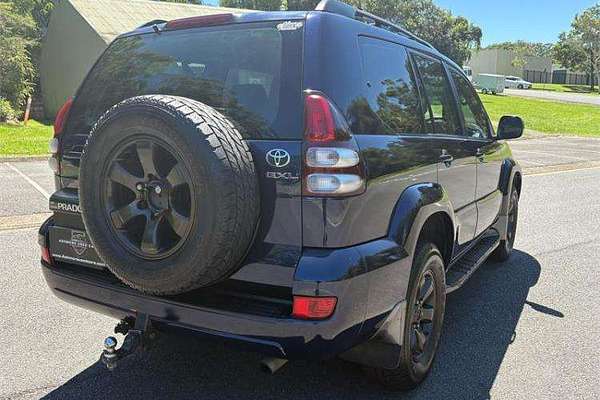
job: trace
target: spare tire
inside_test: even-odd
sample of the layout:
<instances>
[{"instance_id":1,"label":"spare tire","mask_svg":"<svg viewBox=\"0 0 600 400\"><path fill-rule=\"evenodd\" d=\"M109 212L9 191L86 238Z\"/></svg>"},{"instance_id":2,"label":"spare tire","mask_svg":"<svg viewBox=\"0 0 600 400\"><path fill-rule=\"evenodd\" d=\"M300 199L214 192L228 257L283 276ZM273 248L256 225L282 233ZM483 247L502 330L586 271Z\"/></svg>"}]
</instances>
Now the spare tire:
<instances>
[{"instance_id":1,"label":"spare tire","mask_svg":"<svg viewBox=\"0 0 600 400\"><path fill-rule=\"evenodd\" d=\"M193 100L172 96L152 95L127 99L107 111L93 127L84 149L80 166L80 204L86 230L99 255L112 273L129 286L149 294L175 294L216 283L232 274L238 269L252 242L259 214L258 184L251 152L238 131L227 118L211 107Z\"/></svg>"}]
</instances>

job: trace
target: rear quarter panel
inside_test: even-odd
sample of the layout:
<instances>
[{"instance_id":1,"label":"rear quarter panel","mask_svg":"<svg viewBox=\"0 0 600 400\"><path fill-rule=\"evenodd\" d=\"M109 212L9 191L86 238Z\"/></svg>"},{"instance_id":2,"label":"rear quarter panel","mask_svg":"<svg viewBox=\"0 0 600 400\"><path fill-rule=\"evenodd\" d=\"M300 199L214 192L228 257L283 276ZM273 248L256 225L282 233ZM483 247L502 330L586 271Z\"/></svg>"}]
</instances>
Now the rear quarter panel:
<instances>
[{"instance_id":1,"label":"rear quarter panel","mask_svg":"<svg viewBox=\"0 0 600 400\"><path fill-rule=\"evenodd\" d=\"M367 188L365 193L351 198L337 199L303 198L303 246L337 248L362 243L386 236L394 208L403 191L411 185L426 182L437 182L437 163L439 155L431 144L431 138L419 135L354 135L367 168ZM322 91L333 101L339 110L346 114L354 102L363 96L363 80L361 56L359 45L359 35L371 36L375 33L381 38L403 44L403 39L399 36L370 26L341 16L325 13L309 13L305 29L304 70L304 88Z\"/></svg>"}]
</instances>

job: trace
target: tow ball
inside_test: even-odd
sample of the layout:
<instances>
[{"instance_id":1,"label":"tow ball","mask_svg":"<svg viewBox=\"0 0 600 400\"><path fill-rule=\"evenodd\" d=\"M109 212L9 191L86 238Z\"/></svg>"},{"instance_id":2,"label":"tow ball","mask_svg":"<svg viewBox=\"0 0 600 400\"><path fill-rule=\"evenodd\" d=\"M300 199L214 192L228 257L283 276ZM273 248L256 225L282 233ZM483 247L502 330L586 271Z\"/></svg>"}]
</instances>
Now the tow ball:
<instances>
[{"instance_id":1,"label":"tow ball","mask_svg":"<svg viewBox=\"0 0 600 400\"><path fill-rule=\"evenodd\" d=\"M110 370L114 370L118 365L119 361L147 347L150 341L155 338L155 333L152 329L150 320L146 314L138 314L135 319L130 317L121 320L114 329L114 333L120 333L125 335L124 341L120 348L116 348L118 343L116 338L112 336L105 338L103 343L104 349L100 357L101 362Z\"/></svg>"}]
</instances>

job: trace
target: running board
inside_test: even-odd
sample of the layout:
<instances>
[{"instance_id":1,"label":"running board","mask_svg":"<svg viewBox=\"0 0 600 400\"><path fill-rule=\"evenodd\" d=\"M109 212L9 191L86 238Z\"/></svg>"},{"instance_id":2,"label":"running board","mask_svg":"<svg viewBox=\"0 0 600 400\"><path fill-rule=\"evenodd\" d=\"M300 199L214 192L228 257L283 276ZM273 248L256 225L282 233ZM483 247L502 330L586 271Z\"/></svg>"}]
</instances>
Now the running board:
<instances>
[{"instance_id":1,"label":"running board","mask_svg":"<svg viewBox=\"0 0 600 400\"><path fill-rule=\"evenodd\" d=\"M446 293L450 293L460 288L471 276L487 259L500 243L500 237L498 232L494 229L490 229L478 243L458 260L455 264L452 265L447 273L446 280Z\"/></svg>"}]
</instances>

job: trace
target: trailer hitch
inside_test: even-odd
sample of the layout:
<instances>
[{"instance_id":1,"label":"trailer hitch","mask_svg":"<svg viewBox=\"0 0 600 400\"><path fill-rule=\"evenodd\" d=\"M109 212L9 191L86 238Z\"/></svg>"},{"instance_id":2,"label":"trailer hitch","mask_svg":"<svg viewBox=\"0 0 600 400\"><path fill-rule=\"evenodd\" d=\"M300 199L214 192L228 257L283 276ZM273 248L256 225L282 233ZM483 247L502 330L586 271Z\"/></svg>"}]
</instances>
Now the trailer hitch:
<instances>
[{"instance_id":1,"label":"trailer hitch","mask_svg":"<svg viewBox=\"0 0 600 400\"><path fill-rule=\"evenodd\" d=\"M155 338L155 333L152 329L150 320L146 314L138 314L135 319L129 317L120 321L114 329L115 333L120 333L125 335L123 343L119 349L116 348L118 343L116 338L112 336L107 337L104 341L104 349L100 357L101 362L110 370L115 369L118 365L120 360L146 348L150 341Z\"/></svg>"}]
</instances>

